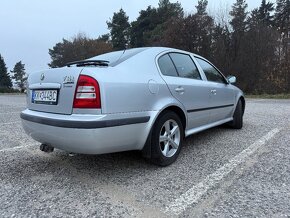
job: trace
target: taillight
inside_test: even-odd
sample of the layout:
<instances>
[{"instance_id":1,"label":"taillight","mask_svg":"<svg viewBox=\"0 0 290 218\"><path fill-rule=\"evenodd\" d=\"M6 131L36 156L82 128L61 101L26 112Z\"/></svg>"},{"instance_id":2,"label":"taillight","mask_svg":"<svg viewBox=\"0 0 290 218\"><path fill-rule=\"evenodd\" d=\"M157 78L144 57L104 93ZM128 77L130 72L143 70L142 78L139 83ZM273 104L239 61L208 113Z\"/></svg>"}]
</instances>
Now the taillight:
<instances>
[{"instance_id":1,"label":"taillight","mask_svg":"<svg viewBox=\"0 0 290 218\"><path fill-rule=\"evenodd\" d=\"M100 91L98 82L93 78L89 76L84 75L80 75L80 76L77 83L75 95L74 99L73 108L101 108Z\"/></svg>"}]
</instances>

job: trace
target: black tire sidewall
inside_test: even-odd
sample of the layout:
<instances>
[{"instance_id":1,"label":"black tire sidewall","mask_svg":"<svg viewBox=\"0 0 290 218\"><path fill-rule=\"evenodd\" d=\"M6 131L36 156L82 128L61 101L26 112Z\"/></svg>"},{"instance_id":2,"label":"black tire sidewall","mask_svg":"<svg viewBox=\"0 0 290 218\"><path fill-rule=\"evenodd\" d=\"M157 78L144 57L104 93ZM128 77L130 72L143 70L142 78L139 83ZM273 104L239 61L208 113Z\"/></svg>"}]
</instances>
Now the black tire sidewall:
<instances>
[{"instance_id":1,"label":"black tire sidewall","mask_svg":"<svg viewBox=\"0 0 290 218\"><path fill-rule=\"evenodd\" d=\"M165 166L169 165L174 162L177 158L181 150L183 142L184 136L184 130L183 126L179 117L176 113L169 111L167 111L160 115L158 119L156 121L154 125L152 130L151 147L152 156L151 159L152 162L161 166ZM171 157L166 157L163 155L159 145L159 141L160 133L161 129L164 124L164 123L169 120L174 120L178 124L180 131L181 136L180 143L178 149L175 154Z\"/></svg>"},{"instance_id":2,"label":"black tire sidewall","mask_svg":"<svg viewBox=\"0 0 290 218\"><path fill-rule=\"evenodd\" d=\"M240 129L243 127L243 112L242 103L240 99L237 104L236 109L234 113L233 128Z\"/></svg>"}]
</instances>

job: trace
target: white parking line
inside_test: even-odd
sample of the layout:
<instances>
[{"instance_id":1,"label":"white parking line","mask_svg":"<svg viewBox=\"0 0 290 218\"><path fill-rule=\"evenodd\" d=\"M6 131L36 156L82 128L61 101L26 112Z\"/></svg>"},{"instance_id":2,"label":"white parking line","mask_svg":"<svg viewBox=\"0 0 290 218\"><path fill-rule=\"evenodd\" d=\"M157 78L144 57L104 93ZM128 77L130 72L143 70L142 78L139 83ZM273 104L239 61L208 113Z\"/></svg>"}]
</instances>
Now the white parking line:
<instances>
[{"instance_id":1,"label":"white parking line","mask_svg":"<svg viewBox=\"0 0 290 218\"><path fill-rule=\"evenodd\" d=\"M40 144L30 144L31 145L16 146L18 147L7 148L0 150L0 152L8 152L17 150L25 148L32 147Z\"/></svg>"},{"instance_id":2,"label":"white parking line","mask_svg":"<svg viewBox=\"0 0 290 218\"><path fill-rule=\"evenodd\" d=\"M189 206L195 203L198 203L202 196L206 194L208 190L216 185L227 175L232 171L240 164L246 161L249 156L251 155L272 138L281 130L276 128L269 132L264 136L255 142L246 149L233 158L226 164L221 167L213 173L209 175L201 182L191 188L177 199L173 201L170 205L165 208L164 212L169 213L173 213L179 215Z\"/></svg>"},{"instance_id":3,"label":"white parking line","mask_svg":"<svg viewBox=\"0 0 290 218\"><path fill-rule=\"evenodd\" d=\"M17 121L13 122L9 122L5 123L0 123L0 127L2 125L7 125L14 124L21 123L21 121Z\"/></svg>"}]
</instances>

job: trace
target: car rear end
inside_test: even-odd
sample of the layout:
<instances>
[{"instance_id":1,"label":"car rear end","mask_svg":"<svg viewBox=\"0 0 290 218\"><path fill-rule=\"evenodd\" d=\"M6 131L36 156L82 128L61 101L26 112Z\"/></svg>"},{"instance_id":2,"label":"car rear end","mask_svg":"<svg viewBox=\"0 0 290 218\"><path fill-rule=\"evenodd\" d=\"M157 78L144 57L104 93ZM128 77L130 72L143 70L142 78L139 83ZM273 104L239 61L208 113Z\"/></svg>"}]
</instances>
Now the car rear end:
<instances>
[{"instance_id":1,"label":"car rear end","mask_svg":"<svg viewBox=\"0 0 290 218\"><path fill-rule=\"evenodd\" d=\"M110 87L117 87L115 82L111 83L109 78L114 77L116 67L64 67L31 74L28 80L29 87L27 93L27 109L21 113L21 117L24 129L31 137L42 144L49 145L69 152L89 154L96 154L116 152L130 150L140 150L143 146L148 134L151 125L149 121L151 116L150 112L146 111L119 111L115 109L116 113L108 113L110 106L106 104ZM117 102L125 100L116 98Z\"/></svg>"}]
</instances>

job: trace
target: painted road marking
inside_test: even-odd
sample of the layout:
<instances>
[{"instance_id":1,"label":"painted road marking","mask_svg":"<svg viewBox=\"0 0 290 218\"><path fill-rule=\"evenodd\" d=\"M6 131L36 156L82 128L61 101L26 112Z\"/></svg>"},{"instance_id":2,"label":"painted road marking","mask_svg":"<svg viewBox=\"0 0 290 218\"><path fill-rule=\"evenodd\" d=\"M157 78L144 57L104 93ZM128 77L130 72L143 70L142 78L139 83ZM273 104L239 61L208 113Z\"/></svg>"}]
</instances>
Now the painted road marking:
<instances>
[{"instance_id":1,"label":"painted road marking","mask_svg":"<svg viewBox=\"0 0 290 218\"><path fill-rule=\"evenodd\" d=\"M281 130L276 128L269 132L264 136L255 142L246 149L233 158L226 164L221 167L213 173L209 175L201 182L197 184L191 188L177 199L173 201L170 205L165 208L164 212L169 213L173 213L179 216L186 208L195 203L198 203L202 196L204 196L208 191L210 189L216 185L227 175L232 171L240 164L246 161L249 157L251 155L272 138Z\"/></svg>"}]
</instances>

